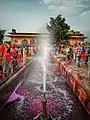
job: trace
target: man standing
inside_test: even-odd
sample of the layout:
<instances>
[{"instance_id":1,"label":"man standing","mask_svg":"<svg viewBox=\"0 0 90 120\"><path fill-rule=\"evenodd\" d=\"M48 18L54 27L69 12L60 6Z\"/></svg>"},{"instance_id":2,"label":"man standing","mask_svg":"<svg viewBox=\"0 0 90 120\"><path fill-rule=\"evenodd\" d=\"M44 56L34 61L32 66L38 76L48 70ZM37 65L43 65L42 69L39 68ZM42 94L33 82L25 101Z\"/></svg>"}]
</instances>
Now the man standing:
<instances>
[{"instance_id":1,"label":"man standing","mask_svg":"<svg viewBox=\"0 0 90 120\"><path fill-rule=\"evenodd\" d=\"M81 44L79 42L78 45L76 49L77 50L76 55L76 62L78 67L80 67L81 54Z\"/></svg>"}]
</instances>

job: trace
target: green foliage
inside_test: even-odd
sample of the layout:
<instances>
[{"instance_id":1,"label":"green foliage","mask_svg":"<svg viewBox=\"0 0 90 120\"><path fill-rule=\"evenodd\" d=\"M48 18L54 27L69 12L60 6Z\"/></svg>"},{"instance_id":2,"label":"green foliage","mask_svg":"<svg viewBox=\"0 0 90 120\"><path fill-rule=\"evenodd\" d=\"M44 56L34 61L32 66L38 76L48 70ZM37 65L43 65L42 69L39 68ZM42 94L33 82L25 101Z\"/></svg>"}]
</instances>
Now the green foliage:
<instances>
[{"instance_id":1,"label":"green foliage","mask_svg":"<svg viewBox=\"0 0 90 120\"><path fill-rule=\"evenodd\" d=\"M66 23L65 22L65 18L64 18L60 15L59 15L55 18L51 17L50 20L49 24L47 24L47 29L50 33L50 34L53 39L53 43L57 43L55 44L59 43L63 43L64 41L64 43L70 38L69 29L70 31L70 26Z\"/></svg>"},{"instance_id":2,"label":"green foliage","mask_svg":"<svg viewBox=\"0 0 90 120\"><path fill-rule=\"evenodd\" d=\"M0 29L0 41L3 41L5 32L7 31L3 29Z\"/></svg>"},{"instance_id":3,"label":"green foliage","mask_svg":"<svg viewBox=\"0 0 90 120\"><path fill-rule=\"evenodd\" d=\"M3 43L6 43L10 45L11 45L11 41L6 41Z\"/></svg>"}]
</instances>

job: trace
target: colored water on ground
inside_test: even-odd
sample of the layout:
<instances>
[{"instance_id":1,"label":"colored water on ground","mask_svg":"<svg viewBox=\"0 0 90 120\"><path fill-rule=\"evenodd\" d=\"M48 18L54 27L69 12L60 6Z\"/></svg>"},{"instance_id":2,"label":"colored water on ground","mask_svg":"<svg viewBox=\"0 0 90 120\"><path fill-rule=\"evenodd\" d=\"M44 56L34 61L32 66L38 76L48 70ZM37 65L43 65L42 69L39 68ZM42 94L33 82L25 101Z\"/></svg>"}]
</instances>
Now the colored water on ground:
<instances>
[{"instance_id":1,"label":"colored water on ground","mask_svg":"<svg viewBox=\"0 0 90 120\"><path fill-rule=\"evenodd\" d=\"M25 79L24 83L20 85L21 86L17 89L16 93L23 96L25 98L18 101L18 100L12 103L5 106L0 113L0 120L7 120L5 119L12 120L33 120L34 117L41 112L41 105L43 86L43 81L42 75L43 77L42 67L40 62L40 58L36 57L30 64L29 72L25 78L22 79ZM52 116L54 120L90 120L90 119L88 116L88 115L78 100L72 91L69 87L65 79L60 76L57 76L48 69L46 79L46 85L47 83L46 90L47 108L47 112Z\"/></svg>"}]
</instances>

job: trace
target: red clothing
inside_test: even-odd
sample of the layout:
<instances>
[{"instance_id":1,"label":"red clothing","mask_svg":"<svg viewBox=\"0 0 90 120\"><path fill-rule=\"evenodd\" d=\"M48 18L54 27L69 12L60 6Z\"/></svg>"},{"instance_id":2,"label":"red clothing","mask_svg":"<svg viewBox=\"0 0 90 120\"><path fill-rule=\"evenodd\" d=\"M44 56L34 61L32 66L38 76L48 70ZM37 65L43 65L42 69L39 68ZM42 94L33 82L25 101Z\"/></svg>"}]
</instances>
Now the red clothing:
<instances>
[{"instance_id":1,"label":"red clothing","mask_svg":"<svg viewBox=\"0 0 90 120\"><path fill-rule=\"evenodd\" d=\"M18 59L21 59L22 58L22 54L20 53L18 53Z\"/></svg>"},{"instance_id":2,"label":"red clothing","mask_svg":"<svg viewBox=\"0 0 90 120\"><path fill-rule=\"evenodd\" d=\"M14 48L12 48L11 51L11 55L14 57L18 56L17 55L17 50Z\"/></svg>"},{"instance_id":3,"label":"red clothing","mask_svg":"<svg viewBox=\"0 0 90 120\"><path fill-rule=\"evenodd\" d=\"M0 45L0 64L2 64L2 61L6 53L6 49L4 45L2 45L4 44Z\"/></svg>"},{"instance_id":4,"label":"red clothing","mask_svg":"<svg viewBox=\"0 0 90 120\"><path fill-rule=\"evenodd\" d=\"M6 53L6 60L9 65L11 62L11 54L10 53Z\"/></svg>"},{"instance_id":5,"label":"red clothing","mask_svg":"<svg viewBox=\"0 0 90 120\"><path fill-rule=\"evenodd\" d=\"M3 58L4 57L6 52L6 49L4 45L0 45L0 56L1 54Z\"/></svg>"},{"instance_id":6,"label":"red clothing","mask_svg":"<svg viewBox=\"0 0 90 120\"><path fill-rule=\"evenodd\" d=\"M82 53L81 55L81 59L84 60L86 60L86 56L85 53Z\"/></svg>"}]
</instances>

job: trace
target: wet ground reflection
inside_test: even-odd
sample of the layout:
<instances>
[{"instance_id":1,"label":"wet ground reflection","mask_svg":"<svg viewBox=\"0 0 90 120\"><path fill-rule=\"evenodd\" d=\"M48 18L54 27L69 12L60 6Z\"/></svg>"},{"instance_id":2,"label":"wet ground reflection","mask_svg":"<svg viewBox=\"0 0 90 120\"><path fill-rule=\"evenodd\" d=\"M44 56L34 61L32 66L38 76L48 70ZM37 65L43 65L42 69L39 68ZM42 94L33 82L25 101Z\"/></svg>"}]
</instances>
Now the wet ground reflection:
<instances>
[{"instance_id":1,"label":"wet ground reflection","mask_svg":"<svg viewBox=\"0 0 90 120\"><path fill-rule=\"evenodd\" d=\"M0 119L2 120L6 120L8 117L8 120L33 120L33 119L37 114L41 112L41 108L42 90L42 67L39 61L37 60L40 58L36 58L31 62L30 69L26 81L18 88L16 92L20 95L24 95L24 99L20 101L15 101L15 102L4 107L2 111L0 113ZM47 85L46 90L47 90L46 94L47 102L47 109L48 113L52 116L54 120L90 120L86 112L71 90L67 84L66 80L59 76L59 77L54 74L50 71L48 69L47 74Z\"/></svg>"}]
</instances>

